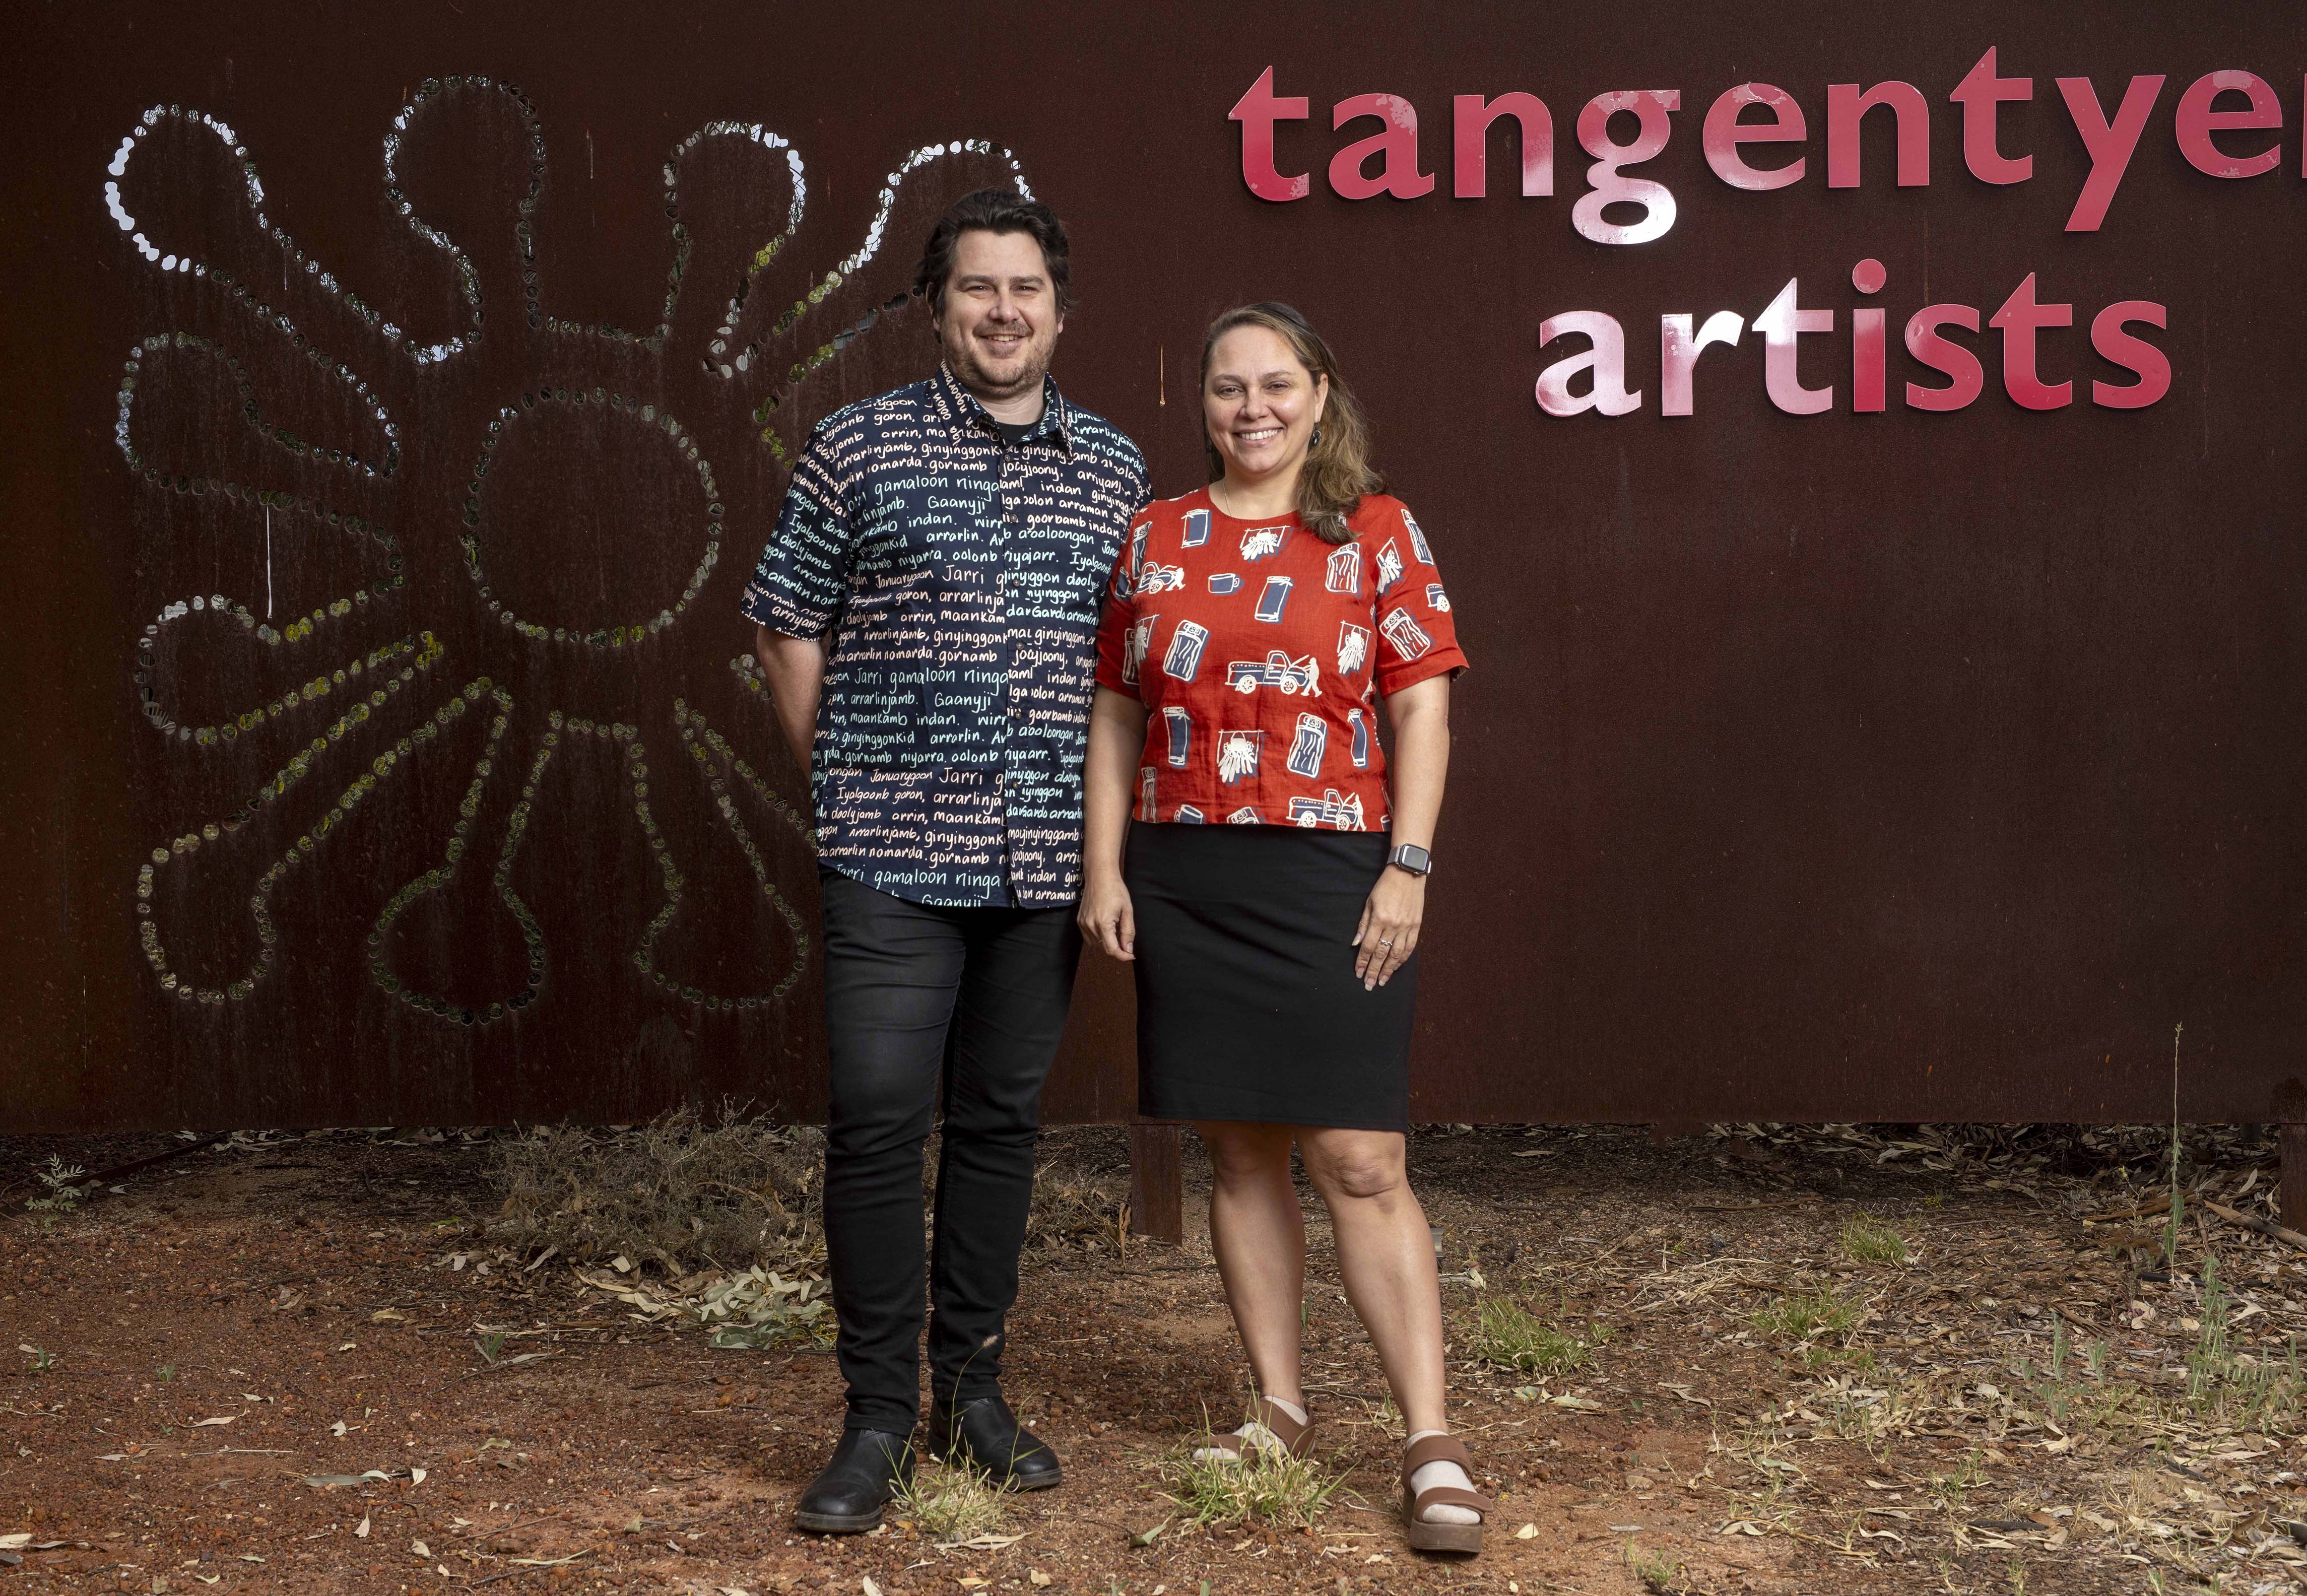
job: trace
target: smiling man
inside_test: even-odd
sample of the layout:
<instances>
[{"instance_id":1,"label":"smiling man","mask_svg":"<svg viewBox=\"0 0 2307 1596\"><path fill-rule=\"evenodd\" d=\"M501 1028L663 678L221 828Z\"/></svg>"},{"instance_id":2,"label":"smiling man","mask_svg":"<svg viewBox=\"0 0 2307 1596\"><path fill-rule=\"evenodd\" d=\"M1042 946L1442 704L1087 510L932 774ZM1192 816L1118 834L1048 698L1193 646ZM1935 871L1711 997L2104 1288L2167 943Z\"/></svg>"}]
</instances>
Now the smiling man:
<instances>
[{"instance_id":1,"label":"smiling man","mask_svg":"<svg viewBox=\"0 0 2307 1596\"><path fill-rule=\"evenodd\" d=\"M1040 1094L1061 1034L1077 960L1083 762L1103 586L1148 485L1141 453L1118 428L1063 399L1047 370L1071 298L1067 235L1049 208L1008 191L985 190L958 201L931 233L913 287L931 307L942 360L933 377L837 411L819 426L794 469L779 522L743 599L785 735L811 777L822 886L830 1089L824 1210L847 1412L843 1441L795 1510L798 1527L825 1533L870 1531L911 1470L924 1308L922 1149L940 1105L945 1115L930 1278L931 1450L976 1463L1018 1489L1058 1484L1059 1459L1017 1422L997 1383L1033 1184Z\"/></svg>"}]
</instances>

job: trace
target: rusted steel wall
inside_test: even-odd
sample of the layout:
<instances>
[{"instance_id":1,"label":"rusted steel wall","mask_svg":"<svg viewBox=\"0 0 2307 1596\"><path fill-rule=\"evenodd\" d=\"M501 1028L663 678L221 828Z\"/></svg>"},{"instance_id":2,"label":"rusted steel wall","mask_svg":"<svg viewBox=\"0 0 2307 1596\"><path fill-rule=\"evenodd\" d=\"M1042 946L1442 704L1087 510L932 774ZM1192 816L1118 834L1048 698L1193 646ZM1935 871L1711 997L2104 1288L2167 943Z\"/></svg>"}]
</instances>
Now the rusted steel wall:
<instances>
[{"instance_id":1,"label":"rusted steel wall","mask_svg":"<svg viewBox=\"0 0 2307 1596\"><path fill-rule=\"evenodd\" d=\"M2300 39L2284 10L1952 4L1921 14L1831 6L1008 8L998 21L947 8L125 5L20 7L8 78L0 452L6 497L4 1121L13 1128L638 1117L684 1094L737 1094L805 1116L821 1105L813 862L735 602L807 425L836 405L921 374L933 356L921 312L896 307L929 219L965 188L1023 177L1073 224L1080 305L1060 347L1060 380L1144 441L1165 493L1199 480L1192 370L1200 326L1230 302L1283 296L1328 330L1374 416L1385 465L1436 541L1470 655L1423 972L1416 1111L1428 1119L2117 1118L2167 1112L2174 1025L2185 1023L2182 1108L2192 1118L2264 1118L2300 1035L2303 855ZM1927 301L1994 308L2028 273L2078 314L2045 369L2114 382L2082 328L2114 299L2166 303L2173 390L2148 409L2021 410L1997 390L1951 416L1906 408L1897 328ZM1675 231L1639 248L1579 237L1576 107L1605 90L1668 85L1685 97L1652 176L1680 202ZM1839 330L1804 343L1805 380L1844 386L1830 414L1788 416L1764 399L1761 339L1706 355L1694 416L1659 416L1656 318L1730 307L1751 322L1790 277ZM2275 174L2222 182L2180 159L2170 116L2184 85L2230 66L2267 78L2286 108ZM1700 151L1704 107L1748 79L1783 86L1809 116L1808 179L1769 194L1724 186ZM1381 90L1419 107L1431 195L1348 202L1324 183L1334 101ZM1571 309L1617 315L1645 410L1554 419L1531 403L1539 322ZM1555 195L1523 199L1501 133L1486 200L1451 198L1450 98L1514 89L1553 107ZM1891 137L1870 124L1861 189L1822 183L1828 82L1916 82L1932 104L1932 184L1892 187ZM2089 165L2051 80L2088 74L2110 108L2134 72L2169 76L2103 230L2061 230ZM1051 1116L1124 1117L1132 1100L1127 981L1091 967ZM1314 115L1282 129L1283 170L1316 174L1309 200L1271 205L1247 192L1230 107L1268 64ZM1954 87L1990 44L2036 98L2002 107L2002 150L2033 155L2033 181L1996 188L1966 175ZM1891 407L1851 413L1848 316L1864 301L1890 308ZM1874 300L1848 286L1862 256L1889 268Z\"/></svg>"}]
</instances>

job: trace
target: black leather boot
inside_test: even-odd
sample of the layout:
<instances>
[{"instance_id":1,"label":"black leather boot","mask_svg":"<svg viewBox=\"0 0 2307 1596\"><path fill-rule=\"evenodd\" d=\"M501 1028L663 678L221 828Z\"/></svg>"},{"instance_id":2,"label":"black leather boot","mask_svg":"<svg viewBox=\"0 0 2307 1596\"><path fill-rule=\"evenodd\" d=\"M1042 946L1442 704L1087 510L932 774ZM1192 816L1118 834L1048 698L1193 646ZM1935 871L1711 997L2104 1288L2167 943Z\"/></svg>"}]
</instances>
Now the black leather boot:
<instances>
[{"instance_id":1,"label":"black leather boot","mask_svg":"<svg viewBox=\"0 0 2307 1596\"><path fill-rule=\"evenodd\" d=\"M867 1429L846 1430L828 1463L803 1493L794 1509L794 1523L803 1531L825 1533L862 1533L877 1528L882 1522L884 1507L892 1496L910 1483L913 1472L912 1446L908 1437Z\"/></svg>"},{"instance_id":2,"label":"black leather boot","mask_svg":"<svg viewBox=\"0 0 2307 1596\"><path fill-rule=\"evenodd\" d=\"M1051 1447L1025 1429L999 1394L953 1405L948 1398L934 1402L931 1416L930 1446L934 1455L944 1461L962 1460L982 1468L1006 1489L1030 1490L1057 1486L1062 1478L1059 1458Z\"/></svg>"}]
</instances>

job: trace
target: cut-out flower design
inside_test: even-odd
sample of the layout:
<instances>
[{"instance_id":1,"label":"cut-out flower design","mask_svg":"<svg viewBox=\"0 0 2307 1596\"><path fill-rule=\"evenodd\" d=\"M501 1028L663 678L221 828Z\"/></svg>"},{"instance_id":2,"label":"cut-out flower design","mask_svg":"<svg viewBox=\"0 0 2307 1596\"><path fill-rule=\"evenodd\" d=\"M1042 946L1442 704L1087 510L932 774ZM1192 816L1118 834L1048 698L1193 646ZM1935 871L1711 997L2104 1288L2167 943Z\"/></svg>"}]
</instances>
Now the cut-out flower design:
<instances>
[{"instance_id":1,"label":"cut-out flower design","mask_svg":"<svg viewBox=\"0 0 2307 1596\"><path fill-rule=\"evenodd\" d=\"M656 325L640 332L553 316L536 245L547 173L544 133L519 90L478 76L427 81L384 138L382 193L398 240L364 293L278 227L253 159L232 127L187 107L154 106L124 138L105 175L104 202L134 253L142 337L123 362L115 438L139 485L136 580L148 594L134 676L142 719L136 798L166 830L133 883L143 957L165 992L227 1017L270 991L330 1007L357 997L331 984L357 971L400 1012L479 1028L548 1000L646 994L701 1011L757 1011L785 1001L808 967L813 870L803 778L781 751L735 601L806 425L840 401L919 373L920 348L874 359L870 330L905 305L906 268L883 245L966 188L1025 182L1009 152L972 139L915 149L886 176L862 243L829 269L799 270L810 176L799 150L759 124L715 122L680 142L662 168L673 257Z\"/></svg>"}]
</instances>

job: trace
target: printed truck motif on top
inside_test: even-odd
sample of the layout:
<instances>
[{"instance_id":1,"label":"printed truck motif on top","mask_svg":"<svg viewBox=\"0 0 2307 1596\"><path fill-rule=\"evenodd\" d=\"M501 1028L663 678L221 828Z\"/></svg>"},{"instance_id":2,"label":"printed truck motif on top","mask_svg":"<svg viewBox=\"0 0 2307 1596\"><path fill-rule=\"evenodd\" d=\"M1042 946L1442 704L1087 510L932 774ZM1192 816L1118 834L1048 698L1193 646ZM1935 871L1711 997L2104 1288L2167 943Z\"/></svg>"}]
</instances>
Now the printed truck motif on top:
<instances>
[{"instance_id":1,"label":"printed truck motif on top","mask_svg":"<svg viewBox=\"0 0 2307 1596\"><path fill-rule=\"evenodd\" d=\"M1285 696L1315 695L1318 693L1318 665L1311 655L1294 662L1282 650L1269 650L1263 662L1233 660L1227 667L1226 685L1247 696L1265 686L1277 687Z\"/></svg>"},{"instance_id":2,"label":"printed truck motif on top","mask_svg":"<svg viewBox=\"0 0 2307 1596\"><path fill-rule=\"evenodd\" d=\"M1343 831L1362 831L1367 829L1361 800L1359 794L1348 796L1334 787L1325 789L1320 797L1302 796L1291 798L1286 817L1293 824L1307 828L1324 827Z\"/></svg>"},{"instance_id":3,"label":"printed truck motif on top","mask_svg":"<svg viewBox=\"0 0 2307 1596\"><path fill-rule=\"evenodd\" d=\"M1404 554L1419 545L1398 501L1369 494L1349 519L1350 540L1333 545L1291 525L1251 525L1217 512L1205 490L1151 506L1145 571L1177 567L1182 580L1151 596L1147 582L1111 584L1100 645L1099 684L1136 697L1148 713L1139 770L1154 772L1154 794L1135 794L1134 813L1261 824L1384 830L1388 823L1385 754L1375 725L1378 699L1464 666L1437 568L1409 578ZM1149 647L1164 668L1144 665ZM1144 630L1156 616L1164 631Z\"/></svg>"}]
</instances>

